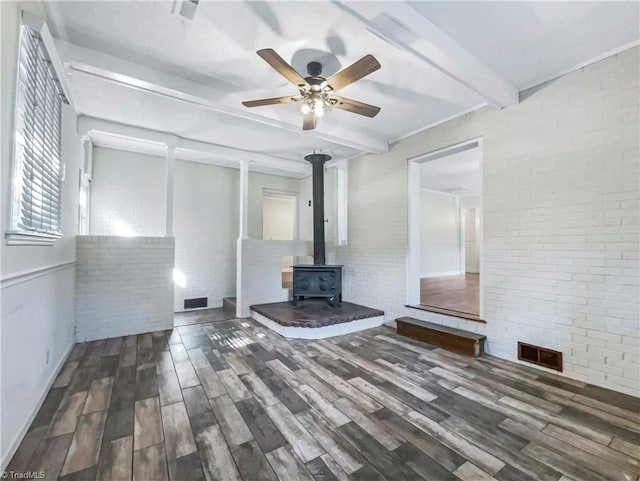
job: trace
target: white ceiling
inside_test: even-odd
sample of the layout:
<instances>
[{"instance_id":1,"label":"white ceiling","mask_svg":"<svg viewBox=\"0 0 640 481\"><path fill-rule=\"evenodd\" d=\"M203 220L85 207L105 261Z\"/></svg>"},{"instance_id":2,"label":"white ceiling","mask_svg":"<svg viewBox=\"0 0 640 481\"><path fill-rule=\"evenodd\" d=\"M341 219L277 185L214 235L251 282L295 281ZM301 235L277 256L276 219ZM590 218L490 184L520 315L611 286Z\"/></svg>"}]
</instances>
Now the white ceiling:
<instances>
[{"instance_id":1,"label":"white ceiling","mask_svg":"<svg viewBox=\"0 0 640 481\"><path fill-rule=\"evenodd\" d=\"M481 195L481 179L480 162L481 154L479 146L470 149L435 158L420 165L420 188L464 197Z\"/></svg>"},{"instance_id":2,"label":"white ceiling","mask_svg":"<svg viewBox=\"0 0 640 481\"><path fill-rule=\"evenodd\" d=\"M172 13L180 1L60 1L44 3L67 69L74 105L79 114L171 134L191 141L199 161L220 162L225 152L215 155L217 145L242 150L250 161L253 153L261 154L258 164L268 170L271 157L274 169L299 177L309 171L302 157L314 149L329 151L338 161L369 152L384 152L390 143L425 127L487 103L497 105L496 98L514 98L513 92L564 72L638 40L638 3L597 2L560 4L556 2L416 2L412 7L403 2L224 2L201 0L192 21ZM328 76L370 52L383 64L380 70L341 91L346 96L382 107L380 114L372 119L334 109L315 131L302 132L300 116L292 104L246 109L240 101L297 93L295 89L254 53L257 49L272 47L304 75L307 61L321 60ZM410 21L407 31L384 30L388 12Z\"/></svg>"},{"instance_id":3,"label":"white ceiling","mask_svg":"<svg viewBox=\"0 0 640 481\"><path fill-rule=\"evenodd\" d=\"M454 38L464 47L521 90L528 88L567 72L594 58L638 40L640 25L640 3L635 1L619 2L575 1L493 2L456 2L453 9L450 2L412 2L416 9L441 29Z\"/></svg>"}]
</instances>

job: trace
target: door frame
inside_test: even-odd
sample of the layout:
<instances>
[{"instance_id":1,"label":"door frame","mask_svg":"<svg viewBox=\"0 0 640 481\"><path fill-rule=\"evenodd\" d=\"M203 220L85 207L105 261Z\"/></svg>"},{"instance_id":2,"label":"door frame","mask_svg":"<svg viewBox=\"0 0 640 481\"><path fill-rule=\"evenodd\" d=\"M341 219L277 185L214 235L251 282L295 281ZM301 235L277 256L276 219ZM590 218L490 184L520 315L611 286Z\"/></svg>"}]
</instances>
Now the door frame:
<instances>
[{"instance_id":1,"label":"door frame","mask_svg":"<svg viewBox=\"0 0 640 481\"><path fill-rule=\"evenodd\" d=\"M420 304L420 273L421 269L420 222L421 211L420 206L420 166L427 162L461 152L477 148L480 154L479 167L481 179L483 170L483 139L480 137L471 139L412 157L407 159L408 167L408 220L407 225L408 229L407 262L406 270L407 274L407 305L415 306ZM479 203L479 221L480 225L479 248L479 310L480 318L484 318L484 257L483 253L485 232L484 223L483 194L484 185L482 185Z\"/></svg>"}]
</instances>

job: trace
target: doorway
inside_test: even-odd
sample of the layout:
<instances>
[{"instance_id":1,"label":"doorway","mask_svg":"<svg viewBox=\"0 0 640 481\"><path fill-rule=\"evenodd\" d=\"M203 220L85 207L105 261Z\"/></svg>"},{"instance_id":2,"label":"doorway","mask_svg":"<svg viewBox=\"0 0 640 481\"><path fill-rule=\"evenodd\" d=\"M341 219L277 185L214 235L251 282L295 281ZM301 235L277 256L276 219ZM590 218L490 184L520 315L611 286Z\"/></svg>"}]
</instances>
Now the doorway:
<instances>
[{"instance_id":1,"label":"doorway","mask_svg":"<svg viewBox=\"0 0 640 481\"><path fill-rule=\"evenodd\" d=\"M482 276L481 261L482 240L481 171L482 151L481 138L419 156L409 160L409 213L408 304L419 309L475 320L482 320Z\"/></svg>"},{"instance_id":2,"label":"doorway","mask_svg":"<svg viewBox=\"0 0 640 481\"><path fill-rule=\"evenodd\" d=\"M263 231L262 236L263 240L295 240L297 237L297 221L298 201L297 194L293 193L268 189L263 189ZM294 256L286 256L282 258L281 268L282 270L282 288L290 288L292 284L292 267L294 263Z\"/></svg>"}]
</instances>

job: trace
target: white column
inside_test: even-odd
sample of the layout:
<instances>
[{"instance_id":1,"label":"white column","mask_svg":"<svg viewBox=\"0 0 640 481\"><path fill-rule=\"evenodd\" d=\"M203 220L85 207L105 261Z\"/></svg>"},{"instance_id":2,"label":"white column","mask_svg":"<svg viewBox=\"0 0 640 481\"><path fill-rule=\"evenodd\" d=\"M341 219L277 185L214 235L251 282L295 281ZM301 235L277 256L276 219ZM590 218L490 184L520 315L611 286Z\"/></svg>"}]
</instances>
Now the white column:
<instances>
[{"instance_id":1,"label":"white column","mask_svg":"<svg viewBox=\"0 0 640 481\"><path fill-rule=\"evenodd\" d=\"M77 233L81 235L89 235L90 217L91 189L90 189L92 177L93 159L93 143L91 137L87 136L82 137L82 142L84 153L84 159L82 171L80 179L78 215L78 226Z\"/></svg>"},{"instance_id":2,"label":"white column","mask_svg":"<svg viewBox=\"0 0 640 481\"><path fill-rule=\"evenodd\" d=\"M165 237L169 237L173 236L173 210L174 188L175 153L175 145L167 145L167 149L165 169L166 178L165 195Z\"/></svg>"},{"instance_id":3,"label":"white column","mask_svg":"<svg viewBox=\"0 0 640 481\"><path fill-rule=\"evenodd\" d=\"M420 246L420 164L410 161L408 163L408 242L407 265L407 303L410 305L416 305L420 303L420 267L421 263Z\"/></svg>"},{"instance_id":4,"label":"white column","mask_svg":"<svg viewBox=\"0 0 640 481\"><path fill-rule=\"evenodd\" d=\"M82 139L84 151L84 158L83 173L91 178L92 174L93 162L93 145L92 138L87 135Z\"/></svg>"},{"instance_id":5,"label":"white column","mask_svg":"<svg viewBox=\"0 0 640 481\"><path fill-rule=\"evenodd\" d=\"M240 203L239 236L242 239L247 239L248 237L248 178L249 172L248 167L250 163L246 160L240 160Z\"/></svg>"},{"instance_id":6,"label":"white column","mask_svg":"<svg viewBox=\"0 0 640 481\"><path fill-rule=\"evenodd\" d=\"M240 197L239 202L240 206L239 211L239 236L237 240L237 258L236 293L236 316L239 318L249 315L244 306L245 298L242 287L243 283L243 264L242 260L243 240L248 238L248 178L249 172L248 168L249 162L246 160L240 160Z\"/></svg>"}]
</instances>

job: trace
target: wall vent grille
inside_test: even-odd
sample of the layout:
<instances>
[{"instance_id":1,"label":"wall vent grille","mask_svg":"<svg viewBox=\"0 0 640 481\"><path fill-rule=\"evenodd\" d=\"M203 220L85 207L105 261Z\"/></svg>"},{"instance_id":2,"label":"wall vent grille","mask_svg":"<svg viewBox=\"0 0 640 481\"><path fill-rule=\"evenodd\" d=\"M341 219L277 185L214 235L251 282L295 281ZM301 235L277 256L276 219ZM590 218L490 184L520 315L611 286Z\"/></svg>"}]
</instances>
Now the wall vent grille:
<instances>
[{"instance_id":1,"label":"wall vent grille","mask_svg":"<svg viewBox=\"0 0 640 481\"><path fill-rule=\"evenodd\" d=\"M208 305L208 299L207 297L203 297L201 298L197 298L185 299L184 302L184 309L190 309L207 307Z\"/></svg>"},{"instance_id":2,"label":"wall vent grille","mask_svg":"<svg viewBox=\"0 0 640 481\"><path fill-rule=\"evenodd\" d=\"M562 356L562 352L549 349L521 342L518 342L518 359L562 372L563 371Z\"/></svg>"}]
</instances>

